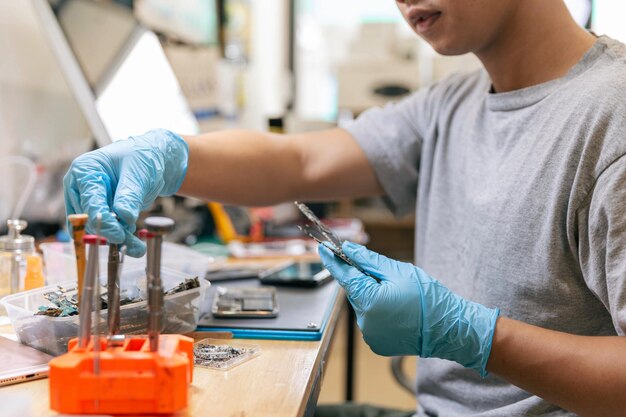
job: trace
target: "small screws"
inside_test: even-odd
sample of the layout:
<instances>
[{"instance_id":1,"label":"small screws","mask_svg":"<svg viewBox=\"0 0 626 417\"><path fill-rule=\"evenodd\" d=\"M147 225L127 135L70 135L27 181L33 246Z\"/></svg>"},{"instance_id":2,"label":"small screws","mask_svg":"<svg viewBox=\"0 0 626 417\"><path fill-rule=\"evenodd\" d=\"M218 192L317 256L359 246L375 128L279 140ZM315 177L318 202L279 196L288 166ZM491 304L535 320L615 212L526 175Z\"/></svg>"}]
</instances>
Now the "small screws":
<instances>
[{"instance_id":1,"label":"small screws","mask_svg":"<svg viewBox=\"0 0 626 417\"><path fill-rule=\"evenodd\" d=\"M243 348L238 348L228 345L196 344L194 347L194 364L197 365L214 368L224 368L229 366L229 361L237 358L244 354L248 353L249 349Z\"/></svg>"}]
</instances>

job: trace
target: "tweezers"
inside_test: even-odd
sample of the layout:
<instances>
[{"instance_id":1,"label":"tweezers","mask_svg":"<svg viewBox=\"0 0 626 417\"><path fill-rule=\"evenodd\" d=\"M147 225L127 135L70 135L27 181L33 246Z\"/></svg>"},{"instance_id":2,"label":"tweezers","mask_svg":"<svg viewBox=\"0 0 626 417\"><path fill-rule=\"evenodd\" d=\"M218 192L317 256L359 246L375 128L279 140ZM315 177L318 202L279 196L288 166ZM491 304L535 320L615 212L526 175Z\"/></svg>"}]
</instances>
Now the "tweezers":
<instances>
[{"instance_id":1,"label":"tweezers","mask_svg":"<svg viewBox=\"0 0 626 417\"><path fill-rule=\"evenodd\" d=\"M305 204L295 201L294 203L304 215L312 224L306 224L303 226L298 225L297 227L306 235L312 238L320 244L325 246L333 252L335 256L356 269L363 274L372 278L379 283L382 281L378 278L373 276L365 271L345 254L342 249L343 240L336 235L331 229L320 221L320 220Z\"/></svg>"}]
</instances>

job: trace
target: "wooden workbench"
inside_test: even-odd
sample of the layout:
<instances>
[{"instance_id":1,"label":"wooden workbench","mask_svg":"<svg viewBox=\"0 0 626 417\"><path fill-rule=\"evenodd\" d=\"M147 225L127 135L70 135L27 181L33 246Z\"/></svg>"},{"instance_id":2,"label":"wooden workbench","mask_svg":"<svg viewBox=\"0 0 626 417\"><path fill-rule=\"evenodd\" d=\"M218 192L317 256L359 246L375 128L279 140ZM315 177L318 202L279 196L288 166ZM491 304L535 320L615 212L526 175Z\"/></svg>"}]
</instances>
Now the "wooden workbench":
<instances>
[{"instance_id":1,"label":"wooden workbench","mask_svg":"<svg viewBox=\"0 0 626 417\"><path fill-rule=\"evenodd\" d=\"M329 347L338 318L342 310L344 297L343 291L339 291L334 302L332 312L321 341L292 341L256 340L250 342L260 346L262 354L228 371L211 370L195 367L194 372L194 380L190 388L190 405L186 412L176 414L177 417L191 416L216 417L248 417L257 416L292 417L311 416L315 409ZM24 417L34 417L59 416L56 412L49 409L48 390L48 379L34 381L0 388L0 393L3 398L10 398L14 395L29 398L32 405L29 415Z\"/></svg>"}]
</instances>

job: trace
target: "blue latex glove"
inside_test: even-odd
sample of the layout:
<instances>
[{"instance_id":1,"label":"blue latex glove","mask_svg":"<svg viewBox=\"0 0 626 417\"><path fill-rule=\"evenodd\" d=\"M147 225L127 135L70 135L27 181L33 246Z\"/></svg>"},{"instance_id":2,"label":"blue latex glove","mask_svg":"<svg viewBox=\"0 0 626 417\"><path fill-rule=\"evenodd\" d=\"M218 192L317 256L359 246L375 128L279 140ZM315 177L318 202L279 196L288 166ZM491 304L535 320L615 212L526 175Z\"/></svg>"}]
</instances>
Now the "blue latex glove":
<instances>
[{"instance_id":1,"label":"blue latex glove","mask_svg":"<svg viewBox=\"0 0 626 417\"><path fill-rule=\"evenodd\" d=\"M419 268L409 263L395 261L351 242L345 242L342 248L346 255L366 272L382 280L380 284L339 259L328 248L321 245L319 251L323 263L344 289L357 317L357 322L366 342L374 352L385 356L416 355L423 357L435 357L451 360L478 371L482 376L486 376L486 364L489 357L495 326L499 311L467 300L455 294Z\"/></svg>"},{"instance_id":2,"label":"blue latex glove","mask_svg":"<svg viewBox=\"0 0 626 417\"><path fill-rule=\"evenodd\" d=\"M126 244L128 256L141 257L146 251L145 244L134 235L136 222L140 212L148 208L158 196L169 196L178 191L186 175L188 156L188 145L180 136L161 128L144 134L115 142L98 150L87 153L75 159L64 178L64 194L67 214L85 213L89 215L87 229L89 233L95 233L95 220L98 213L102 213L101 235L107 238L110 243ZM118 215L118 220L113 216L112 212Z\"/></svg>"}]
</instances>

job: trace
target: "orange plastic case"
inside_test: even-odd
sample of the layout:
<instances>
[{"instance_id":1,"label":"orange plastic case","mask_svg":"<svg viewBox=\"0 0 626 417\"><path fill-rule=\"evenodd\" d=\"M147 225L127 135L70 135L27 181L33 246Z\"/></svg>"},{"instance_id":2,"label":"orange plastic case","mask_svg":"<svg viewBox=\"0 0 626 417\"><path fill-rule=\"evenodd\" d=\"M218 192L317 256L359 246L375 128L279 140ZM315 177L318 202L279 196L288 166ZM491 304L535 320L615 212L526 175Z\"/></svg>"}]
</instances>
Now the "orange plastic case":
<instances>
[{"instance_id":1,"label":"orange plastic case","mask_svg":"<svg viewBox=\"0 0 626 417\"><path fill-rule=\"evenodd\" d=\"M72 339L69 343L69 352L51 360L49 364L50 407L57 412L72 414L163 414L174 413L187 407L188 399L188 385L192 382L193 370L193 339L179 335L159 335L159 352L150 352L149 340L144 336L127 336L120 347L107 347L107 338L100 337L99 367L99 375L94 374L94 354L92 342L86 349L78 349L78 339Z\"/></svg>"}]
</instances>

